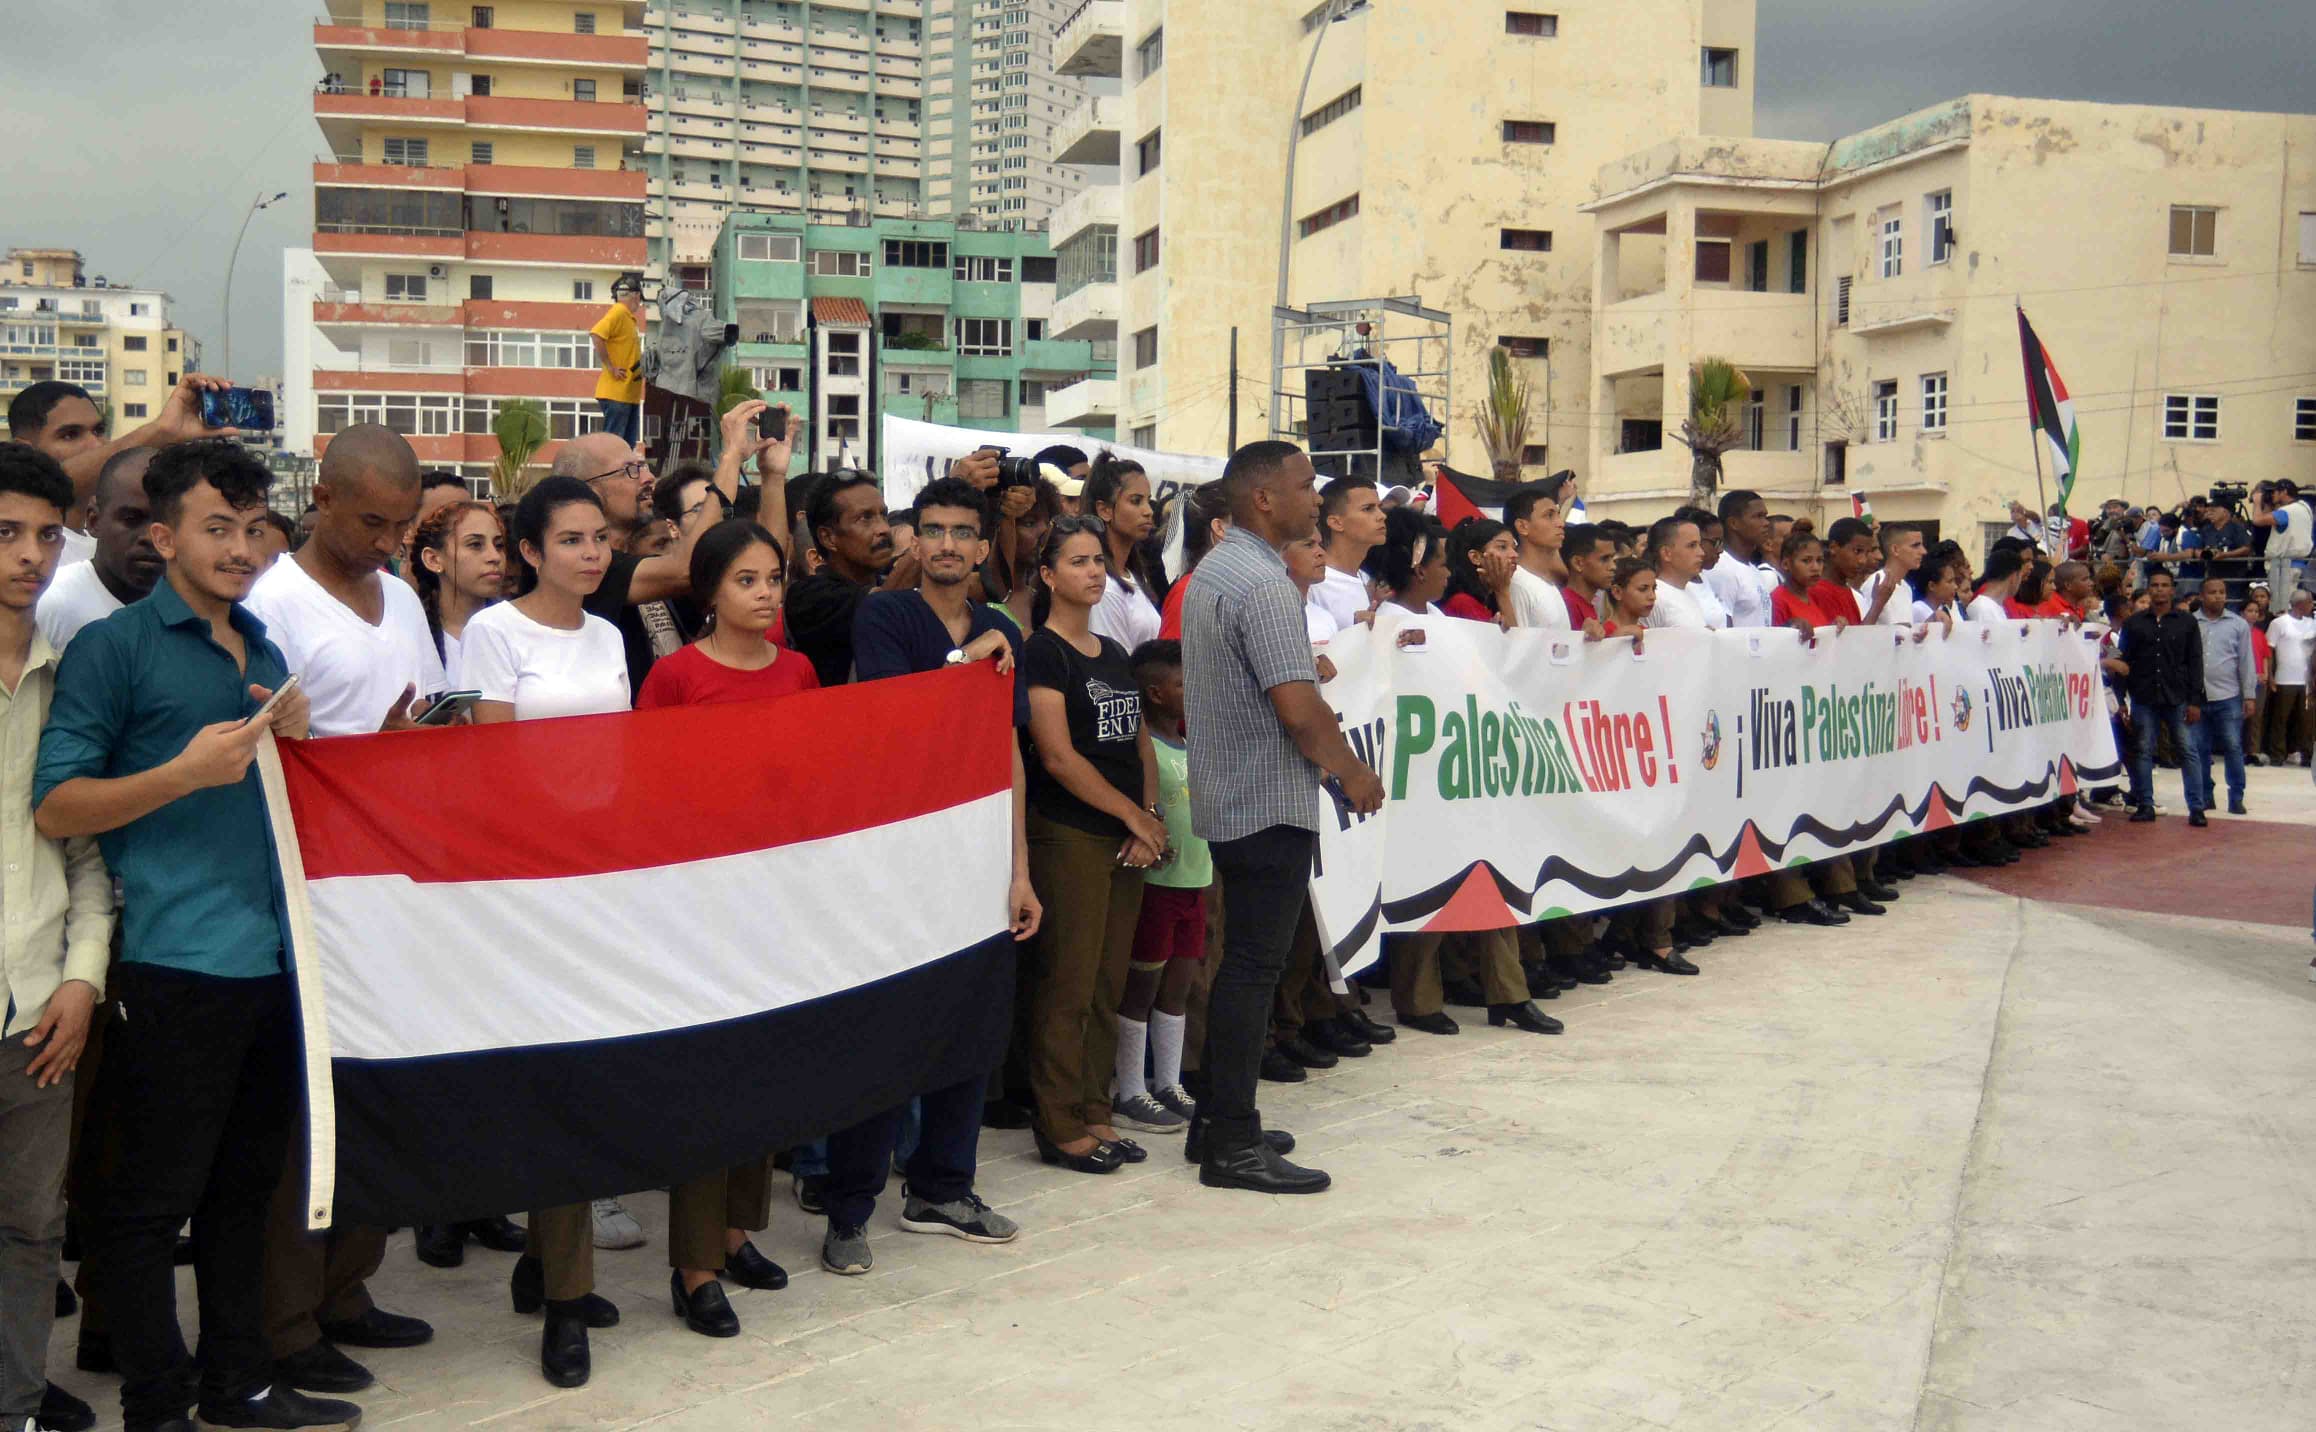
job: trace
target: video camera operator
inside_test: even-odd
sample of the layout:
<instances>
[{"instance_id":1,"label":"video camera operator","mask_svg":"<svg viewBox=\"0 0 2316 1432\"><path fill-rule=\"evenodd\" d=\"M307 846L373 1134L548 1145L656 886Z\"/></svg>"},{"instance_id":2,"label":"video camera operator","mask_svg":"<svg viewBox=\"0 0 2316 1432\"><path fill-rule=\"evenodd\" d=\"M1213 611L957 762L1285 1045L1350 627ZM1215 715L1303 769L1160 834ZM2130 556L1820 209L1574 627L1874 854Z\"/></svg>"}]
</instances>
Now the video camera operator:
<instances>
[{"instance_id":1,"label":"video camera operator","mask_svg":"<svg viewBox=\"0 0 2316 1432\"><path fill-rule=\"evenodd\" d=\"M2223 578L2233 592L2240 592L2255 574L2252 531L2243 519L2241 504L2247 490L2242 484L2215 484L2203 503L2193 542L2201 551L2204 562L2199 576Z\"/></svg>"},{"instance_id":2,"label":"video camera operator","mask_svg":"<svg viewBox=\"0 0 2316 1432\"><path fill-rule=\"evenodd\" d=\"M2138 524L2132 510L2121 498L2109 498L2102 503L2099 514L2090 524L2089 538L2093 559L2099 564L2127 565L2132 554L2131 540Z\"/></svg>"},{"instance_id":3,"label":"video camera operator","mask_svg":"<svg viewBox=\"0 0 2316 1432\"><path fill-rule=\"evenodd\" d=\"M2292 593L2299 587L2312 549L2316 522L2307 503L2301 500L2298 486L2288 478L2262 483L2253 491L2254 509L2249 523L2268 532L2264 552L2271 598L2280 608L2287 607Z\"/></svg>"}]
</instances>

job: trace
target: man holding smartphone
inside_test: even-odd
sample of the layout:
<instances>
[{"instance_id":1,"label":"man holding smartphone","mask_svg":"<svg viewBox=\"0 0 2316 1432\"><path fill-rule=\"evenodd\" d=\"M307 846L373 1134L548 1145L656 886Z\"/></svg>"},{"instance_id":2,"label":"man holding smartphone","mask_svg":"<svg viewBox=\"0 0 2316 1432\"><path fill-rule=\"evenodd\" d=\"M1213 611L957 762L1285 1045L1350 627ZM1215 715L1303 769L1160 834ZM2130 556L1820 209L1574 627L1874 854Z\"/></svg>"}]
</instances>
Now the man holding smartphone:
<instances>
[{"instance_id":1,"label":"man holding smartphone","mask_svg":"<svg viewBox=\"0 0 2316 1432\"><path fill-rule=\"evenodd\" d=\"M639 413L643 399L642 344L639 321L643 303L640 281L630 274L615 281L611 290L614 301L590 331L599 368L595 397L603 417L603 430L631 445L639 445Z\"/></svg>"}]
</instances>

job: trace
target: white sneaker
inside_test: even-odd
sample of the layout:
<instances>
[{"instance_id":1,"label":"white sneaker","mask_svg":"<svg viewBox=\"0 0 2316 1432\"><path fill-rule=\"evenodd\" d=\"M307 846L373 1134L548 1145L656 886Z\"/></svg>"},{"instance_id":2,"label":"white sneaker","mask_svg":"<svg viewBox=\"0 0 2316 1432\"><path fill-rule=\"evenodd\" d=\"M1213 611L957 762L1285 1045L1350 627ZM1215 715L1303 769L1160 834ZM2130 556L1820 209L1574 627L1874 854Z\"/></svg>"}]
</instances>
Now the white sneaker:
<instances>
[{"instance_id":1,"label":"white sneaker","mask_svg":"<svg viewBox=\"0 0 2316 1432\"><path fill-rule=\"evenodd\" d=\"M592 1206L592 1240L594 1248L606 1250L624 1250L642 1246L646 1240L639 1223L616 1198L594 1199Z\"/></svg>"}]
</instances>

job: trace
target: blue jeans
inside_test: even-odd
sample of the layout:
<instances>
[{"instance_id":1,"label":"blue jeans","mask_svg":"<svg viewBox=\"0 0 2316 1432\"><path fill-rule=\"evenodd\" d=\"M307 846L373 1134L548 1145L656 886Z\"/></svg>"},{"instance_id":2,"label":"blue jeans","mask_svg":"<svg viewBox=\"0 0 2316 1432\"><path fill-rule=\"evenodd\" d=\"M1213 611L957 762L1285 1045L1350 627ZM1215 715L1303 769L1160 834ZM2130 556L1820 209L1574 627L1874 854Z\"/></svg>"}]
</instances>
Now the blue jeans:
<instances>
[{"instance_id":1,"label":"blue jeans","mask_svg":"<svg viewBox=\"0 0 2316 1432\"><path fill-rule=\"evenodd\" d=\"M2159 706L2135 700L2131 708L2132 741L2129 760L2131 777L2130 800L2134 808L2147 809L2153 806L2152 775L2158 723L2169 726L2175 746L2182 752L2182 776L2186 802L2191 813L2204 809L2189 737L2182 705Z\"/></svg>"},{"instance_id":2,"label":"blue jeans","mask_svg":"<svg viewBox=\"0 0 2316 1432\"><path fill-rule=\"evenodd\" d=\"M2215 741L2222 756L2230 804L2242 804L2245 786L2245 756L2243 742L2243 700L2239 697L2209 701L2201 708L2201 720L2189 728L2183 774L2191 769L2199 790L2201 807L2208 810L2217 806L2211 775L2211 762ZM2190 806L2198 803L2197 793L2190 793Z\"/></svg>"},{"instance_id":3,"label":"blue jeans","mask_svg":"<svg viewBox=\"0 0 2316 1432\"><path fill-rule=\"evenodd\" d=\"M905 1191L934 1204L955 1201L972 1192L977 1163L977 1149L985 1073L918 1096L919 1130L915 1147L905 1164ZM910 1105L903 1104L829 1136L826 1141L829 1170L825 1203L831 1225L865 1226L889 1177Z\"/></svg>"},{"instance_id":4,"label":"blue jeans","mask_svg":"<svg viewBox=\"0 0 2316 1432\"><path fill-rule=\"evenodd\" d=\"M604 399L596 399L603 419L603 431L619 437L632 445L638 443L640 405Z\"/></svg>"}]
</instances>

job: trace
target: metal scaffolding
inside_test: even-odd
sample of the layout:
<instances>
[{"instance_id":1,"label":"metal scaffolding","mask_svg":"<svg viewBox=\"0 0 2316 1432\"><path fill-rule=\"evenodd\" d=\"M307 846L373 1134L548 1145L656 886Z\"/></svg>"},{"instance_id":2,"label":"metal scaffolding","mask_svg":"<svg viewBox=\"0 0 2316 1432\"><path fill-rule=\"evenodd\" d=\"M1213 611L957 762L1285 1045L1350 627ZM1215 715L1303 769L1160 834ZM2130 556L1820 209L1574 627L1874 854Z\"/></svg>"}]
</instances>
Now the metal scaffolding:
<instances>
[{"instance_id":1,"label":"metal scaffolding","mask_svg":"<svg viewBox=\"0 0 2316 1432\"><path fill-rule=\"evenodd\" d=\"M1360 475L1380 480L1392 474L1411 484L1418 479L1417 453L1393 450L1390 438L1412 397L1444 428L1451 412L1453 348L1451 316L1423 306L1415 296L1317 302L1298 308L1274 307L1270 412L1272 437L1304 445L1322 475ZM1380 400L1370 408L1373 429L1346 443L1343 424L1312 423L1313 373L1351 371L1367 381L1365 391ZM1396 371L1397 384L1385 378L1384 363Z\"/></svg>"}]
</instances>

